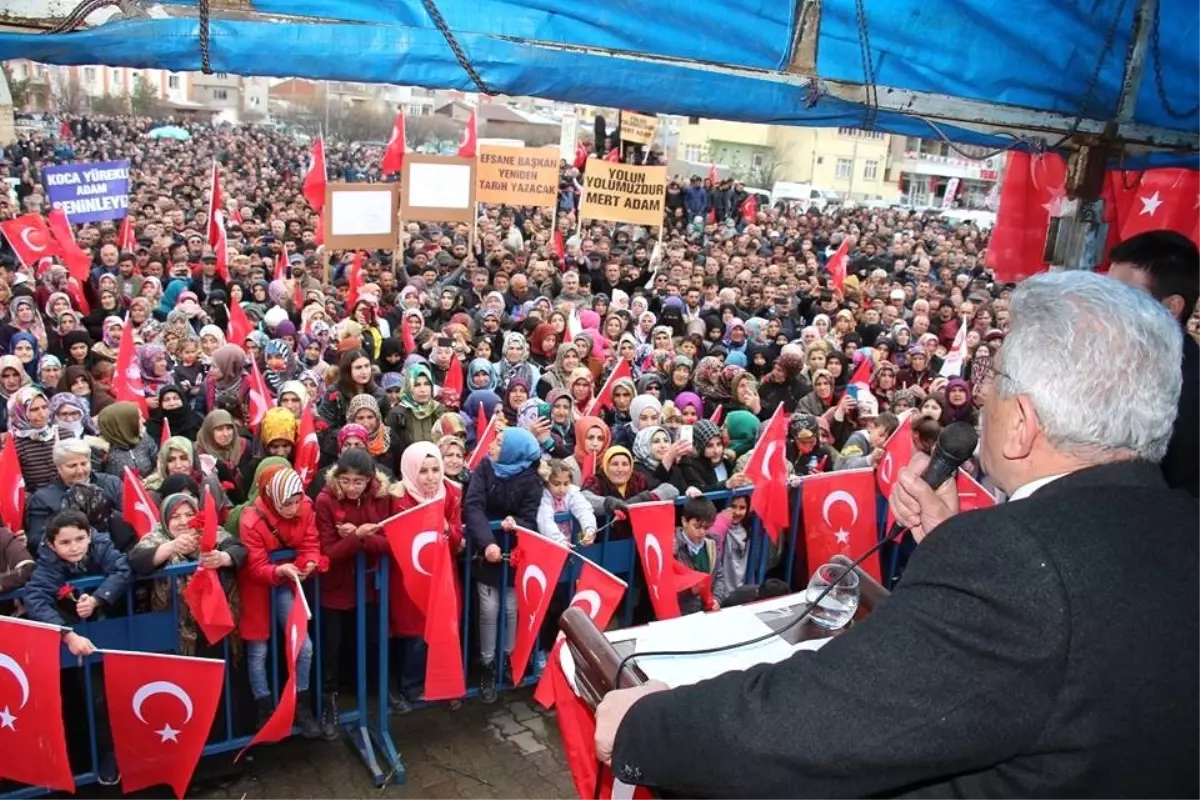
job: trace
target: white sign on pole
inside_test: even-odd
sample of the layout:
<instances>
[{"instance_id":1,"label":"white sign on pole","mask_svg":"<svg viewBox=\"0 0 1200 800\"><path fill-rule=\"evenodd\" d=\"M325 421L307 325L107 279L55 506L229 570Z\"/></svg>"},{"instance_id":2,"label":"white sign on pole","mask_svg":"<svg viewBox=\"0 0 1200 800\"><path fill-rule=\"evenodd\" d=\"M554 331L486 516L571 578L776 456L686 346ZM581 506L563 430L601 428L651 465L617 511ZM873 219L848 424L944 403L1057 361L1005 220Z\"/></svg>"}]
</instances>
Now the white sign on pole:
<instances>
[{"instance_id":1,"label":"white sign on pole","mask_svg":"<svg viewBox=\"0 0 1200 800\"><path fill-rule=\"evenodd\" d=\"M578 115L572 111L564 114L562 118L559 150L560 148L560 158L570 164L574 162L576 153L578 130Z\"/></svg>"}]
</instances>

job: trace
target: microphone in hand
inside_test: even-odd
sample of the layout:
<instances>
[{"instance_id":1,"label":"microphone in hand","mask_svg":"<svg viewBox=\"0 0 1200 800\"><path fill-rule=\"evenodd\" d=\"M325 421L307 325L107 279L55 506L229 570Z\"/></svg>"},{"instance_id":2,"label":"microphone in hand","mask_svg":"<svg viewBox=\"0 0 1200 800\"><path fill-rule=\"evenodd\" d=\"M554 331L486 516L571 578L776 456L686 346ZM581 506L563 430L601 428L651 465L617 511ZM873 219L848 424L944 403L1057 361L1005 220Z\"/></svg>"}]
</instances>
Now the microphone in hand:
<instances>
[{"instance_id":1,"label":"microphone in hand","mask_svg":"<svg viewBox=\"0 0 1200 800\"><path fill-rule=\"evenodd\" d=\"M956 472L972 455L978 442L978 437L973 427L964 421L948 425L942 432L931 456L916 452L908 465L900 473L889 498L890 507L896 519L896 523L889 532L888 539L905 528L910 529L918 543L936 527L959 511Z\"/></svg>"}]
</instances>

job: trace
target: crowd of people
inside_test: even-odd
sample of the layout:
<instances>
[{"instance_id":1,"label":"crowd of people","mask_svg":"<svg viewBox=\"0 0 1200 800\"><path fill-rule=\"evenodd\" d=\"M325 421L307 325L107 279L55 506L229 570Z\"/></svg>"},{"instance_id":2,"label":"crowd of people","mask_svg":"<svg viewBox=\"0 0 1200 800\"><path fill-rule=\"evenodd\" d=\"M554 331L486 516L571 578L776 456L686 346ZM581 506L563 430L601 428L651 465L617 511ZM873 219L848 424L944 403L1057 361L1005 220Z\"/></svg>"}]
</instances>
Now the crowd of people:
<instances>
[{"instance_id":1,"label":"crowd of people","mask_svg":"<svg viewBox=\"0 0 1200 800\"><path fill-rule=\"evenodd\" d=\"M27 498L22 529L0 528L0 593L26 585L23 600L4 609L58 625L120 612L128 582L168 565L198 561L221 574L238 621L257 718L266 719L273 708L266 670L272 592L279 623L288 615L291 581L321 573L324 703L315 715L308 693L312 647L299 656L297 721L305 737L337 736L337 693L349 680L337 667L353 621L355 557L389 558L379 521L433 498L445 498L446 534L458 552L471 544L481 697L496 699L497 653L513 647L517 595L501 591L507 532L515 524L568 543L633 535L623 513L633 504L686 497L675 545L677 559L714 575L712 598L683 597L685 612L746 599L749 501L737 497L721 512L701 494L748 486L745 467L766 420L781 406L786 414L790 476L877 465L885 441L903 424L926 453L949 422L977 421L1008 325L1010 285L996 284L984 264L986 231L903 210L806 210L789 204L747 210L740 185L680 176L668 185L663 231L577 218L582 163L563 165L555 236L553 208L482 207L477 226L406 223L397 249L359 253L365 278L351 287L352 252L330 251L302 191L309 148L270 128L187 124L191 141L147 138L149 119L80 117L64 120L61 136L24 136L3 151L16 200L0 197L0 220L50 209L40 172L52 163L129 160L133 248L118 248L118 221L74 226L76 240L94 259L81 309L61 264L35 271L4 244L0 258L0 432L14 438ZM419 628L405 626L404 592L394 591L393 626L400 666L390 702L401 713L421 699L424 664ZM380 181L379 150L327 141L329 178ZM139 540L123 507L122 478L131 467L159 506L161 524ZM131 329L149 416L112 393L119 343ZM225 200L228 279L209 241L209 175L215 160ZM304 410L315 414L321 467L306 485L294 464ZM215 550L201 552L196 522L204 489L216 503L223 529ZM250 365L264 375L273 407L252 427ZM501 429L485 458L468 470L481 416ZM100 589L65 601L57 589L71 577L108 575ZM184 653L207 652L207 643L186 611L179 633ZM826 269L827 259L850 236L848 273L839 287ZM230 339L230 308L237 303L254 328L243 340ZM630 367L600 404L596 398L621 360ZM161 610L173 601L164 581L144 601ZM93 643L73 632L65 643L77 656L90 653ZM864 359L873 365L866 385L847 386ZM271 562L278 549L295 550L295 560ZM502 603L506 641L498 643ZM643 596L634 616L649 613Z\"/></svg>"}]
</instances>

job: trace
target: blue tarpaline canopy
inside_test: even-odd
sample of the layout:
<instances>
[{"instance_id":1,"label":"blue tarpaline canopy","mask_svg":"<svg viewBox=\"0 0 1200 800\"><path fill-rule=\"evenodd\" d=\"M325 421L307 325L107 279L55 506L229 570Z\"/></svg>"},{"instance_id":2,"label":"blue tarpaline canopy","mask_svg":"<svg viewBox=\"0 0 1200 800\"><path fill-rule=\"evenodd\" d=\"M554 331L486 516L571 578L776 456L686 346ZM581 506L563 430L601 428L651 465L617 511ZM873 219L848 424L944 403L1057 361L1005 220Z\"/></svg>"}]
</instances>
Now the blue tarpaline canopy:
<instances>
[{"instance_id":1,"label":"blue tarpaline canopy","mask_svg":"<svg viewBox=\"0 0 1200 800\"><path fill-rule=\"evenodd\" d=\"M1001 147L1013 145L1013 137L996 133L999 123L1038 132L1053 146L1065 124L1083 133L1100 133L1105 122L1116 121L1118 138L1173 145L1173 162L1200 143L1200 8L1195 0L796 0L645 0L579 4L540 0L251 0L252 11L228 12L216 1L209 22L209 65L213 72L374 82L479 91L428 10L434 7L489 93L535 96L586 104L759 123L867 127L903 135L947 137L959 142ZM200 23L194 1L170 0L166 18L122 20L67 34L0 32L0 59L23 57L54 64L101 64L176 70L201 70Z\"/></svg>"}]
</instances>

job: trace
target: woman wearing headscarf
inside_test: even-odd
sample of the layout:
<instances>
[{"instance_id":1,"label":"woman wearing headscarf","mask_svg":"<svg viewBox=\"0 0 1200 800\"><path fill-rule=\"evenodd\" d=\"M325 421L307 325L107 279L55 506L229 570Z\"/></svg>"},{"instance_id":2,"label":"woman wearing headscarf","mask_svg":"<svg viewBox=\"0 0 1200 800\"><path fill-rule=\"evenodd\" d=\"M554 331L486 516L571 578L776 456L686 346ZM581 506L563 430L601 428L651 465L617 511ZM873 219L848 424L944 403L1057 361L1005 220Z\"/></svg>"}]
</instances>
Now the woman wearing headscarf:
<instances>
[{"instance_id":1,"label":"woman wearing headscarf","mask_svg":"<svg viewBox=\"0 0 1200 800\"><path fill-rule=\"evenodd\" d=\"M470 361L467 377L468 383L467 387L468 392L477 390L496 391L499 383L498 371L495 364L485 358L475 358Z\"/></svg>"},{"instance_id":2,"label":"woman wearing headscarf","mask_svg":"<svg viewBox=\"0 0 1200 800\"><path fill-rule=\"evenodd\" d=\"M632 403L637 393L633 378L621 377L612 383L612 402L610 407L603 412L604 418L614 436L614 442L618 437L618 429L632 420Z\"/></svg>"},{"instance_id":3,"label":"woman wearing headscarf","mask_svg":"<svg viewBox=\"0 0 1200 800\"><path fill-rule=\"evenodd\" d=\"M521 333L513 331L504 335L502 356L498 364L499 379L499 386L504 389L513 379L523 379L528 391L537 384L540 379L540 373L537 367L529 361L530 354L528 341Z\"/></svg>"},{"instance_id":4,"label":"woman wearing headscarf","mask_svg":"<svg viewBox=\"0 0 1200 800\"><path fill-rule=\"evenodd\" d=\"M530 387L523 377L515 377L506 384L502 389L501 395L503 399L501 408L507 426L519 425L519 408L530 399Z\"/></svg>"},{"instance_id":5,"label":"woman wearing headscarf","mask_svg":"<svg viewBox=\"0 0 1200 800\"><path fill-rule=\"evenodd\" d=\"M86 400L93 417L116 401L113 396L93 379L89 370L80 366L70 366L65 369L59 387L59 392L68 391ZM4 359L0 358L0 387L3 383Z\"/></svg>"},{"instance_id":6,"label":"woman wearing headscarf","mask_svg":"<svg viewBox=\"0 0 1200 800\"><path fill-rule=\"evenodd\" d=\"M342 454L335 465L326 472L323 487L315 501L316 527L322 555L328 559L329 569L321 578L319 600L321 607L323 691L324 695L321 716L322 735L329 740L337 737L337 692L340 688L341 658L344 645L352 641L356 598L355 581L358 555L365 554L368 569L375 569L379 559L390 552L387 538L377 524L396 513L396 505L402 486L377 468L373 460L363 449L353 449ZM403 580L393 580L388 598L403 591ZM368 590L368 602L377 606L378 600L372 585Z\"/></svg>"},{"instance_id":7,"label":"woman wearing headscarf","mask_svg":"<svg viewBox=\"0 0 1200 800\"><path fill-rule=\"evenodd\" d=\"M108 443L108 452L104 460L103 471L118 478L123 477L125 468L130 466L140 478L149 475L157 464L158 442L147 435L136 403L121 401L108 406L97 417L97 425L100 436Z\"/></svg>"},{"instance_id":8,"label":"woman wearing headscarf","mask_svg":"<svg viewBox=\"0 0 1200 800\"><path fill-rule=\"evenodd\" d=\"M694 424L692 434L692 454L682 459L680 466L680 473L683 479L686 493L690 496L733 488L743 484L735 480L735 485L730 485L729 481L734 475L734 459L723 443L721 430L717 425L706 419L701 419Z\"/></svg>"},{"instance_id":9,"label":"woman wearing headscarf","mask_svg":"<svg viewBox=\"0 0 1200 800\"><path fill-rule=\"evenodd\" d=\"M630 504L663 500L674 500L679 494L678 488L671 484L662 483L652 488L645 474L634 469L634 456L627 447L613 446L605 450L599 461L596 473L583 481L582 489L584 496L592 505L594 511L598 516L602 514L611 517L617 512L626 513ZM613 518L609 540L619 540L631 538L632 530L628 519Z\"/></svg>"},{"instance_id":10,"label":"woman wearing headscarf","mask_svg":"<svg viewBox=\"0 0 1200 800\"><path fill-rule=\"evenodd\" d=\"M611 433L606 423L600 417L590 416L579 416L575 422L575 430L573 454L563 460L572 474L572 484L579 486L597 470L601 455L611 447Z\"/></svg>"},{"instance_id":11,"label":"woman wearing headscarf","mask_svg":"<svg viewBox=\"0 0 1200 800\"><path fill-rule=\"evenodd\" d=\"M163 343L151 342L141 346L138 350L138 361L142 382L148 402L152 408L157 405L157 394L160 389L174 383L174 377L171 372L170 358Z\"/></svg>"},{"instance_id":12,"label":"woman wearing headscarf","mask_svg":"<svg viewBox=\"0 0 1200 800\"><path fill-rule=\"evenodd\" d=\"M682 355L676 355L670 359L666 366L666 379L663 383L660 392L660 399L664 401L669 400L674 400L679 393L692 391L692 370L694 365L692 359Z\"/></svg>"},{"instance_id":13,"label":"woman wearing headscarf","mask_svg":"<svg viewBox=\"0 0 1200 800\"><path fill-rule=\"evenodd\" d=\"M212 460L209 456L199 456L192 441L182 436L172 436L164 442L159 452L155 470L144 478L144 486L157 501L161 497L164 484L173 476L185 476L193 480L198 487L206 488L214 500L219 520L225 520L233 507L213 469L205 467L205 460Z\"/></svg>"},{"instance_id":14,"label":"woman wearing headscarf","mask_svg":"<svg viewBox=\"0 0 1200 800\"><path fill-rule=\"evenodd\" d=\"M186 393L177 385L169 384L158 389L156 406L151 410L146 425L147 435L154 441L161 441L164 428L168 429L171 435L181 436L193 441L196 439L204 418L190 407Z\"/></svg>"},{"instance_id":15,"label":"woman wearing headscarf","mask_svg":"<svg viewBox=\"0 0 1200 800\"><path fill-rule=\"evenodd\" d=\"M464 525L475 552L482 554L482 561L474 571L479 607L480 660L482 668L481 699L486 703L495 702L496 664L503 547L514 525L537 531L537 515L544 487L539 472L542 449L530 432L520 428L507 428L498 435L488 455L473 472L464 502ZM516 594L511 587L516 570L508 569L507 574L509 588L505 595L505 640L502 651L511 653L515 637L516 613ZM503 519L503 531L492 532L491 519Z\"/></svg>"},{"instance_id":16,"label":"woman wearing headscarf","mask_svg":"<svg viewBox=\"0 0 1200 800\"><path fill-rule=\"evenodd\" d=\"M575 422L576 416L572 399L566 389L560 388L551 391L545 401L550 406L549 427L549 433L553 441L553 445L548 453L554 458L566 458L573 453L575 441Z\"/></svg>"},{"instance_id":17,"label":"woman wearing headscarf","mask_svg":"<svg viewBox=\"0 0 1200 800\"><path fill-rule=\"evenodd\" d=\"M237 344L228 344L220 347L212 354L210 368L204 380L204 408L210 411L220 408L228 411L239 419L245 419L250 388L249 381L245 378L246 354Z\"/></svg>"},{"instance_id":18,"label":"woman wearing headscarf","mask_svg":"<svg viewBox=\"0 0 1200 800\"><path fill-rule=\"evenodd\" d=\"M718 406L728 403L731 399L728 387L722 383L723 364L720 359L714 356L707 356L699 360L693 375L693 381L696 393L702 398L705 406L703 416L707 418L715 411Z\"/></svg>"},{"instance_id":19,"label":"woman wearing headscarf","mask_svg":"<svg viewBox=\"0 0 1200 800\"><path fill-rule=\"evenodd\" d=\"M241 540L218 528L215 550L202 553L200 545L201 533L197 525L200 521L199 501L188 493L176 493L163 498L160 507L160 522L130 550L128 556L131 568L139 575L149 575L166 567L198 562L207 569L214 571L220 580L236 626L240 613L240 602L236 582L237 571L245 564L248 554ZM178 625L179 655L224 658L223 645L208 644L199 634L199 628L188 604L180 599L194 575L185 575L174 580L162 579L152 582L150 592L150 611L155 612L168 612L178 609ZM230 637L230 645L240 650L242 640L238 637Z\"/></svg>"},{"instance_id":20,"label":"woman wearing headscarf","mask_svg":"<svg viewBox=\"0 0 1200 800\"><path fill-rule=\"evenodd\" d=\"M811 392L811 386L808 381L801 373L804 366L803 359L793 352L781 352L776 358L769 372L764 375L758 387L761 407L760 415L770 416L776 407L782 405L786 413L790 414L794 412L800 399Z\"/></svg>"},{"instance_id":21,"label":"woman wearing headscarf","mask_svg":"<svg viewBox=\"0 0 1200 800\"><path fill-rule=\"evenodd\" d=\"M37 307L35 299L27 295L21 295L12 298L9 307L9 321L0 328L0 346L7 352L12 352L11 341L14 336L21 333L26 333L32 335L35 346L39 349L45 349L48 344L44 325L40 311Z\"/></svg>"},{"instance_id":22,"label":"woman wearing headscarf","mask_svg":"<svg viewBox=\"0 0 1200 800\"><path fill-rule=\"evenodd\" d=\"M40 352L37 341L33 334L25 332L18 332L11 337L9 345L9 354L14 356L21 364L24 371L29 377L31 381L35 382L39 381L38 370Z\"/></svg>"},{"instance_id":23,"label":"woman wearing headscarf","mask_svg":"<svg viewBox=\"0 0 1200 800\"><path fill-rule=\"evenodd\" d=\"M94 436L95 432L87 400L68 391L63 390L56 393L50 400L49 412L50 416L50 424L57 428L56 436L59 440L72 439L81 439L89 435Z\"/></svg>"},{"instance_id":24,"label":"woman wearing headscarf","mask_svg":"<svg viewBox=\"0 0 1200 800\"><path fill-rule=\"evenodd\" d=\"M214 467L219 480L230 500L235 505L244 502L248 493L257 457L256 449L250 439L239 435L235 420L229 412L223 409L218 409L208 413L204 419L197 437L197 452L202 456L211 456L215 461Z\"/></svg>"},{"instance_id":25,"label":"woman wearing headscarf","mask_svg":"<svg viewBox=\"0 0 1200 800\"><path fill-rule=\"evenodd\" d=\"M944 425L959 421L964 421L974 425L977 421L978 412L973 403L973 397L970 385L965 379L955 378L948 381L945 388L946 412L942 421Z\"/></svg>"},{"instance_id":26,"label":"woman wearing headscarf","mask_svg":"<svg viewBox=\"0 0 1200 800\"><path fill-rule=\"evenodd\" d=\"M248 551L246 566L238 573L238 586L243 604L240 633L246 644L251 687L261 723L265 723L275 711L266 670L268 643L273 625L286 625L295 596L295 583L327 569L329 560L320 552L313 503L305 494L300 476L289 467L272 467L260 473L257 482L260 496L240 514L239 537ZM292 675L297 689L294 724L306 739L320 738L321 731L312 712L312 702L308 691L313 651L311 641L306 640L300 649ZM295 551L292 559L272 561L272 552L289 549ZM275 620L270 619L274 608Z\"/></svg>"},{"instance_id":27,"label":"woman wearing headscarf","mask_svg":"<svg viewBox=\"0 0 1200 800\"><path fill-rule=\"evenodd\" d=\"M395 444L395 452L402 452L412 443L418 441L434 442L433 425L447 409L436 400L436 389L430 369L427 365L419 363L406 367L398 407L388 418ZM394 460L389 466L392 471L395 467Z\"/></svg>"},{"instance_id":28,"label":"woman wearing headscarf","mask_svg":"<svg viewBox=\"0 0 1200 800\"><path fill-rule=\"evenodd\" d=\"M385 469L389 475L395 475L402 449L399 445L398 439L384 422L377 402L372 395L362 394L353 398L348 407L347 416L350 421L363 427L368 433L366 450L381 468ZM431 427L428 441L435 437ZM438 418L434 416L433 423Z\"/></svg>"},{"instance_id":29,"label":"woman wearing headscarf","mask_svg":"<svg viewBox=\"0 0 1200 800\"><path fill-rule=\"evenodd\" d=\"M541 371L547 370L556 359L559 340L558 334L550 322L542 322L535 327L529 339L530 362Z\"/></svg>"},{"instance_id":30,"label":"woman wearing headscarf","mask_svg":"<svg viewBox=\"0 0 1200 800\"><path fill-rule=\"evenodd\" d=\"M111 315L104 318L101 330L102 334L91 349L95 361L107 361L115 364L118 356L119 345L126 321L122 317Z\"/></svg>"},{"instance_id":31,"label":"woman wearing headscarf","mask_svg":"<svg viewBox=\"0 0 1200 800\"><path fill-rule=\"evenodd\" d=\"M682 482L682 476L679 471L680 458L690 452L690 442L673 442L669 431L663 425L648 425L639 430L635 439L632 450L635 461L635 470L645 478L648 488L652 490L657 489L660 484L667 483L677 488Z\"/></svg>"},{"instance_id":32,"label":"woman wearing headscarf","mask_svg":"<svg viewBox=\"0 0 1200 800\"><path fill-rule=\"evenodd\" d=\"M235 537L240 529L241 516L245 509L253 505L258 497L259 489L258 478L271 467L291 467L290 462L284 458L272 456L266 456L255 467L249 490L242 502L231 506L222 524L223 528ZM210 458L209 456L197 456L201 463Z\"/></svg>"},{"instance_id":33,"label":"woman wearing headscarf","mask_svg":"<svg viewBox=\"0 0 1200 800\"><path fill-rule=\"evenodd\" d=\"M728 449L732 451L735 457L735 472L741 472L743 464L757 442L761 423L757 416L747 411L741 410L735 410L726 415L723 422L723 434L728 443Z\"/></svg>"},{"instance_id":34,"label":"woman wearing headscarf","mask_svg":"<svg viewBox=\"0 0 1200 800\"><path fill-rule=\"evenodd\" d=\"M837 400L834 393L834 381L832 376L826 369L816 369L811 375L813 391L801 398L797 403L796 411L820 417L830 411L837 406Z\"/></svg>"},{"instance_id":35,"label":"woman wearing headscarf","mask_svg":"<svg viewBox=\"0 0 1200 800\"><path fill-rule=\"evenodd\" d=\"M53 448L56 441L56 428L51 422L48 399L42 391L32 386L23 386L7 402L8 430L14 438L17 455L27 495L32 495L38 488L53 481L57 474L53 459ZM5 476L8 481L15 480L14 476Z\"/></svg>"},{"instance_id":36,"label":"woman wearing headscarf","mask_svg":"<svg viewBox=\"0 0 1200 800\"><path fill-rule=\"evenodd\" d=\"M570 374L567 388L569 389L576 415L580 416L588 414L594 402L594 376L591 370L585 366L575 368Z\"/></svg>"},{"instance_id":37,"label":"woman wearing headscarf","mask_svg":"<svg viewBox=\"0 0 1200 800\"><path fill-rule=\"evenodd\" d=\"M444 461L438 446L432 442L422 441L414 443L404 451L400 463L400 479L393 514L410 510L423 503L441 499L444 504L444 526L439 533L449 542L451 553L457 556L464 548L463 511L463 489L445 477ZM391 697L393 713L407 713L413 703L422 699L425 671L425 647L422 638L425 627L425 617L404 589L402 582L397 582L398 591L389 593L389 628L392 636L401 637L401 663L396 666L396 691ZM393 565L394 570L407 569L408 565Z\"/></svg>"},{"instance_id":38,"label":"woman wearing headscarf","mask_svg":"<svg viewBox=\"0 0 1200 800\"><path fill-rule=\"evenodd\" d=\"M62 351L60 355L65 368L72 366L80 366L91 369L94 358L92 352L92 339L86 330L77 328L65 334L62 338Z\"/></svg>"},{"instance_id":39,"label":"woman wearing headscarf","mask_svg":"<svg viewBox=\"0 0 1200 800\"><path fill-rule=\"evenodd\" d=\"M63 366L58 357L47 354L41 357L38 368L38 385L42 388L49 398L58 392L57 387L62 375Z\"/></svg>"},{"instance_id":40,"label":"woman wearing headscarf","mask_svg":"<svg viewBox=\"0 0 1200 800\"><path fill-rule=\"evenodd\" d=\"M581 365L579 348L575 343L567 341L559 345L553 363L544 371L537 385L537 396L547 398L551 390L558 389L569 389L569 384L572 373Z\"/></svg>"},{"instance_id":41,"label":"woman wearing headscarf","mask_svg":"<svg viewBox=\"0 0 1200 800\"><path fill-rule=\"evenodd\" d=\"M612 428L614 446L631 448L638 432L644 427L662 424L662 406L658 399L649 394L638 394L631 402L629 412L630 421Z\"/></svg>"},{"instance_id":42,"label":"woman wearing headscarf","mask_svg":"<svg viewBox=\"0 0 1200 800\"><path fill-rule=\"evenodd\" d=\"M758 392L758 383L750 372L742 368L726 366L721 380L728 383L731 401L724 406L727 413L736 410L745 410L755 415L762 413L761 399Z\"/></svg>"}]
</instances>

